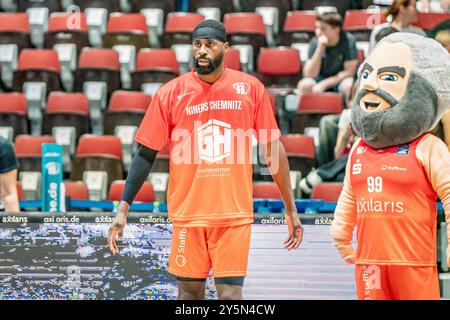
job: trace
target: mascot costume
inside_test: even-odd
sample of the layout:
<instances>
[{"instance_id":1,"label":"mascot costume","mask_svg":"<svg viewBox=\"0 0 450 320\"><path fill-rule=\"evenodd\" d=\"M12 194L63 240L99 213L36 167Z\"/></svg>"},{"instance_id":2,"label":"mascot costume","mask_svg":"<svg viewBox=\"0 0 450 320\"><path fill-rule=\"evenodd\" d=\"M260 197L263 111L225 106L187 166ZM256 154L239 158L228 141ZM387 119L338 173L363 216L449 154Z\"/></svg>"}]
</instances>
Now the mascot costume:
<instances>
[{"instance_id":1,"label":"mascot costume","mask_svg":"<svg viewBox=\"0 0 450 320\"><path fill-rule=\"evenodd\" d=\"M343 189L338 201L330 232L335 246L342 258L348 263L356 264L355 269L357 299L440 299L437 265L437 197L441 200L445 211L447 226L447 238L450 238L450 154L443 141L429 133L439 121L442 116L450 107L450 55L437 41L417 35L406 33L395 33L383 38L358 70L358 91L352 103L352 126L359 138L354 144L349 155ZM355 226L357 246L356 253L351 243ZM447 247L447 260L450 266L450 248Z\"/></svg>"}]
</instances>

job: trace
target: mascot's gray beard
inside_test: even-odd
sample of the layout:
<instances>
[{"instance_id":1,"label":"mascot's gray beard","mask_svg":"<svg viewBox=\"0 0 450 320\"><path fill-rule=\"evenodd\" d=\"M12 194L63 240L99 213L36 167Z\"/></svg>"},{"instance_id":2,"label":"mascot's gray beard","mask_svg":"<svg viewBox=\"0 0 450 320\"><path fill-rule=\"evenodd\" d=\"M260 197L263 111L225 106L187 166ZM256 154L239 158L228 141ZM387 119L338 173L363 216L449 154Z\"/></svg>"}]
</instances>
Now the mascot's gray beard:
<instances>
[{"instance_id":1,"label":"mascot's gray beard","mask_svg":"<svg viewBox=\"0 0 450 320\"><path fill-rule=\"evenodd\" d=\"M359 105L360 100L365 93L360 89L352 103L352 118L351 122L354 130L365 142L374 148L385 148L391 146L403 144L413 141L422 134L430 130L435 119L438 99L434 90L428 81L418 74L411 72L405 95L398 103L383 111L369 112L362 109Z\"/></svg>"}]
</instances>

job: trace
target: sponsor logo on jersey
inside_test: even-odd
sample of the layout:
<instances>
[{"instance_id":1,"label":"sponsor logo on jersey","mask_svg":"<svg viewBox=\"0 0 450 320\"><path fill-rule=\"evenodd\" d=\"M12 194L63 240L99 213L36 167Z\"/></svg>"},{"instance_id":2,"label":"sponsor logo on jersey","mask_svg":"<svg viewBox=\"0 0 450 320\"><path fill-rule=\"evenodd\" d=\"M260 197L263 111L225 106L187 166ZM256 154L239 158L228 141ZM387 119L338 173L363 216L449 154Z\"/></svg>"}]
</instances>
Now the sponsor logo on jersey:
<instances>
[{"instance_id":1,"label":"sponsor logo on jersey","mask_svg":"<svg viewBox=\"0 0 450 320\"><path fill-rule=\"evenodd\" d=\"M195 93L195 91L190 91L182 93L178 95L177 96L177 100L179 100L186 96L191 95Z\"/></svg>"},{"instance_id":2,"label":"sponsor logo on jersey","mask_svg":"<svg viewBox=\"0 0 450 320\"><path fill-rule=\"evenodd\" d=\"M234 89L235 89L237 94L243 95L247 95L249 92L250 86L246 83L240 82L232 84Z\"/></svg>"},{"instance_id":3,"label":"sponsor logo on jersey","mask_svg":"<svg viewBox=\"0 0 450 320\"><path fill-rule=\"evenodd\" d=\"M353 164L352 169L352 174L355 175L361 174L362 170L362 164L360 163L360 159L358 159L357 158L356 163Z\"/></svg>"},{"instance_id":4,"label":"sponsor logo on jersey","mask_svg":"<svg viewBox=\"0 0 450 320\"><path fill-rule=\"evenodd\" d=\"M197 129L199 152L200 159L212 162L217 162L230 156L231 154L231 148L232 130L230 124L220 121L212 119Z\"/></svg>"},{"instance_id":5,"label":"sponsor logo on jersey","mask_svg":"<svg viewBox=\"0 0 450 320\"><path fill-rule=\"evenodd\" d=\"M407 170L407 169L402 167L396 166L382 165L381 168L382 171L397 171L406 172Z\"/></svg>"},{"instance_id":6,"label":"sponsor logo on jersey","mask_svg":"<svg viewBox=\"0 0 450 320\"><path fill-rule=\"evenodd\" d=\"M356 154L360 155L361 154L365 153L367 151L367 147L365 146L361 146L356 149Z\"/></svg>"},{"instance_id":7,"label":"sponsor logo on jersey","mask_svg":"<svg viewBox=\"0 0 450 320\"><path fill-rule=\"evenodd\" d=\"M399 145L397 149L396 155L400 155L404 156L409 154L410 146L411 145Z\"/></svg>"}]
</instances>

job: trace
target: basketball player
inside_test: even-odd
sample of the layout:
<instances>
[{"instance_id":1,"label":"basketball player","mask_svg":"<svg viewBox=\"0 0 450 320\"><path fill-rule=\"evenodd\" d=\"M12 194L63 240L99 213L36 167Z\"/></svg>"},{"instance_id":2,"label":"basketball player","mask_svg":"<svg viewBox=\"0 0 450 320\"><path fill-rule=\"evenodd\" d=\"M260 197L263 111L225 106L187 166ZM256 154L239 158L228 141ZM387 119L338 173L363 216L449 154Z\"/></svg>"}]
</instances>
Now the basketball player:
<instances>
[{"instance_id":1,"label":"basketball player","mask_svg":"<svg viewBox=\"0 0 450 320\"><path fill-rule=\"evenodd\" d=\"M248 74L226 68L223 62L224 52L229 48L223 23L212 20L205 20L194 29L192 47L195 69L167 83L156 93L135 137L140 146L131 164L124 192L108 237L110 250L114 253L119 253L115 236L122 237L128 210L136 194L149 173L157 153L166 143L170 142L170 174L168 190L168 213L173 224L171 253L167 270L178 278L178 299L205 299L205 282L212 268L219 299L242 299L242 288L247 269L251 229L253 218L251 144L253 131L264 150L270 170L284 200L289 235L284 247L289 250L298 248L302 240L302 227L297 213L289 177L289 168L285 151L279 140L280 132L275 121L268 94L262 83Z\"/></svg>"}]
</instances>

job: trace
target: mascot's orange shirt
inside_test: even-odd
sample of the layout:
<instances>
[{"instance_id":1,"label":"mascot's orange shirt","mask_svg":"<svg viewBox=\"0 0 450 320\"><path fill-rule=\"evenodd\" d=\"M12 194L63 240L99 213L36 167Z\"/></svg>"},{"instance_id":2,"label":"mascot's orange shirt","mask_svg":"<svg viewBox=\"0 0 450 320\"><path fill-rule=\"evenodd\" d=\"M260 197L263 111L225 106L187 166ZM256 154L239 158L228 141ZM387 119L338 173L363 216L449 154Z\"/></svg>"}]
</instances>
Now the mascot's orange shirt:
<instances>
[{"instance_id":1,"label":"mascot's orange shirt","mask_svg":"<svg viewBox=\"0 0 450 320\"><path fill-rule=\"evenodd\" d=\"M356 264L404 265L419 266L436 266L436 218L437 214L436 201L439 195L447 215L447 222L450 218L450 157L447 147L441 140L430 134L426 134L408 144L380 149L374 149L360 139L355 144L349 157L343 191L339 199L331 232L335 241L346 245L351 242L353 230L355 224L357 245L356 256Z\"/></svg>"},{"instance_id":2,"label":"mascot's orange shirt","mask_svg":"<svg viewBox=\"0 0 450 320\"><path fill-rule=\"evenodd\" d=\"M245 73L226 68L223 74L213 85L199 79L194 70L175 79L166 84L156 93L135 137L137 142L151 149L160 150L170 139L170 173L168 189L168 208L169 216L174 225L188 227L229 226L253 222L252 173L252 138L254 134L260 143L266 143L278 139L280 134L267 91L259 80Z\"/></svg>"}]
</instances>

